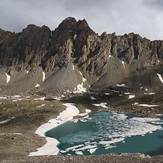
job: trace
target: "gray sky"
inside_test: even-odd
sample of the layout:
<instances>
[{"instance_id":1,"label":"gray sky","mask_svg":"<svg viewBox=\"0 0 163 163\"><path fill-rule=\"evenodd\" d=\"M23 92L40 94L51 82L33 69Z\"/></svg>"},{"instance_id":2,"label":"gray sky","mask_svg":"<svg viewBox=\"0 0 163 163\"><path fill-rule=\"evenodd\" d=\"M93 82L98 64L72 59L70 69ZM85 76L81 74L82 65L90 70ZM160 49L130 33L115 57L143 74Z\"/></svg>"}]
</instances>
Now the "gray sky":
<instances>
[{"instance_id":1,"label":"gray sky","mask_svg":"<svg viewBox=\"0 0 163 163\"><path fill-rule=\"evenodd\" d=\"M103 32L111 33L116 32L117 35L121 35L132 32L140 34L142 37L146 37L152 40L159 39L163 40L163 0L0 0L0 28L6 30L12 31L19 32L29 24L34 24L40 26L44 25L48 26L53 31L61 22L65 18L70 16L76 18L76 20L82 19L86 19L89 25L96 33L100 34Z\"/></svg>"}]
</instances>

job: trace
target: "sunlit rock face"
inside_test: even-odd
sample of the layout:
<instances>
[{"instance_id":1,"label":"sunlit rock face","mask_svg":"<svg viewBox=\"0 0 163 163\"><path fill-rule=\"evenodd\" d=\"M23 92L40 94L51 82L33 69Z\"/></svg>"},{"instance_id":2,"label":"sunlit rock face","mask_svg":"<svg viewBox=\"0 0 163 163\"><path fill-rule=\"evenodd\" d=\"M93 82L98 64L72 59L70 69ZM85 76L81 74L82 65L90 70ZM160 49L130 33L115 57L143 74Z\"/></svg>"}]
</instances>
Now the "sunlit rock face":
<instances>
[{"instance_id":1,"label":"sunlit rock face","mask_svg":"<svg viewBox=\"0 0 163 163\"><path fill-rule=\"evenodd\" d=\"M39 27L34 25L29 25L19 33L14 33L0 29L0 75L1 79L0 83L0 87L4 87L7 93L12 87L12 93L17 92L23 92L33 90L38 83L37 91L49 93L58 92L67 92L65 91L76 92L80 85L80 89L86 90L95 88L100 90L117 84L118 83L125 83L126 85L135 89L146 88L149 90L159 91L162 87L162 83L159 76L156 74L162 74L163 46L163 41L151 41L146 38L142 38L140 35L132 33L121 36L116 36L116 33L108 34L105 32L99 36L99 35L90 28L86 20L80 20L78 21L74 18L69 17L64 20L61 23L53 32L46 26ZM9 82L5 74L10 75L10 80ZM83 83L83 78L87 80ZM27 87L23 87L25 83ZM44 81L42 79L44 75ZM18 90L18 85L20 86Z\"/></svg>"}]
</instances>

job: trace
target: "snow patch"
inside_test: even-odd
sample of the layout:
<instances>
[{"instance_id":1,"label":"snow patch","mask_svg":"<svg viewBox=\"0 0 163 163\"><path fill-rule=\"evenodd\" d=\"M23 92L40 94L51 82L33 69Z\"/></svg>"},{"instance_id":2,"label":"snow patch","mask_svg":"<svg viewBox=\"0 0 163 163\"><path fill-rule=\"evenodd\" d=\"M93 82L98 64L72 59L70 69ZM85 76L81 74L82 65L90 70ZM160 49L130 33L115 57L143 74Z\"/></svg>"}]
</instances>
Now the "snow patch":
<instances>
[{"instance_id":1,"label":"snow patch","mask_svg":"<svg viewBox=\"0 0 163 163\"><path fill-rule=\"evenodd\" d=\"M45 106L45 104L41 104L43 105L38 106L38 108Z\"/></svg>"},{"instance_id":2,"label":"snow patch","mask_svg":"<svg viewBox=\"0 0 163 163\"><path fill-rule=\"evenodd\" d=\"M116 84L117 87L128 87L124 84Z\"/></svg>"},{"instance_id":3,"label":"snow patch","mask_svg":"<svg viewBox=\"0 0 163 163\"><path fill-rule=\"evenodd\" d=\"M159 75L157 72L157 75L159 78L161 82L162 83L163 83L163 79L160 73Z\"/></svg>"},{"instance_id":4,"label":"snow patch","mask_svg":"<svg viewBox=\"0 0 163 163\"><path fill-rule=\"evenodd\" d=\"M19 95L15 95L12 97L17 98L21 98L21 96Z\"/></svg>"},{"instance_id":5,"label":"snow patch","mask_svg":"<svg viewBox=\"0 0 163 163\"><path fill-rule=\"evenodd\" d=\"M85 109L85 111L87 114L91 112L91 110L89 109Z\"/></svg>"},{"instance_id":6,"label":"snow patch","mask_svg":"<svg viewBox=\"0 0 163 163\"><path fill-rule=\"evenodd\" d=\"M107 94L107 96L111 94L109 93L105 93L106 96Z\"/></svg>"},{"instance_id":7,"label":"snow patch","mask_svg":"<svg viewBox=\"0 0 163 163\"><path fill-rule=\"evenodd\" d=\"M135 97L135 95L129 95L128 99L136 98Z\"/></svg>"},{"instance_id":8,"label":"snow patch","mask_svg":"<svg viewBox=\"0 0 163 163\"><path fill-rule=\"evenodd\" d=\"M123 94L127 95L132 94L130 92L126 92Z\"/></svg>"},{"instance_id":9,"label":"snow patch","mask_svg":"<svg viewBox=\"0 0 163 163\"><path fill-rule=\"evenodd\" d=\"M24 135L21 133L12 133L15 135Z\"/></svg>"},{"instance_id":10,"label":"snow patch","mask_svg":"<svg viewBox=\"0 0 163 163\"><path fill-rule=\"evenodd\" d=\"M32 152L28 155L30 156L34 156L47 155L58 155L56 154L60 151L56 148L55 149L56 144L60 143L55 139L48 137L46 138L47 142L45 145L40 148L37 148L38 151L34 152Z\"/></svg>"},{"instance_id":11,"label":"snow patch","mask_svg":"<svg viewBox=\"0 0 163 163\"><path fill-rule=\"evenodd\" d=\"M96 97L95 99L92 95L90 98L92 100L96 100Z\"/></svg>"},{"instance_id":12,"label":"snow patch","mask_svg":"<svg viewBox=\"0 0 163 163\"><path fill-rule=\"evenodd\" d=\"M1 100L7 99L7 97L0 97L0 101Z\"/></svg>"},{"instance_id":13,"label":"snow patch","mask_svg":"<svg viewBox=\"0 0 163 163\"><path fill-rule=\"evenodd\" d=\"M54 99L56 101L61 101L61 98L56 96ZM64 96L63 94L62 96Z\"/></svg>"},{"instance_id":14,"label":"snow patch","mask_svg":"<svg viewBox=\"0 0 163 163\"><path fill-rule=\"evenodd\" d=\"M77 34L74 35L74 40L76 40L77 36Z\"/></svg>"},{"instance_id":15,"label":"snow patch","mask_svg":"<svg viewBox=\"0 0 163 163\"><path fill-rule=\"evenodd\" d=\"M41 86L40 84L36 84L35 88L37 88Z\"/></svg>"},{"instance_id":16,"label":"snow patch","mask_svg":"<svg viewBox=\"0 0 163 163\"><path fill-rule=\"evenodd\" d=\"M82 78L82 83L77 85L76 88L75 87L73 93L83 93L87 92L87 89L83 87L84 82L86 82L86 77L85 79L80 71L78 72L81 74ZM71 93L69 90L67 92Z\"/></svg>"},{"instance_id":17,"label":"snow patch","mask_svg":"<svg viewBox=\"0 0 163 163\"><path fill-rule=\"evenodd\" d=\"M144 104L140 104L135 102L134 105L146 107L158 107L160 105L154 105Z\"/></svg>"},{"instance_id":18,"label":"snow patch","mask_svg":"<svg viewBox=\"0 0 163 163\"><path fill-rule=\"evenodd\" d=\"M34 100L43 100L47 97L42 97L40 98L34 98Z\"/></svg>"},{"instance_id":19,"label":"snow patch","mask_svg":"<svg viewBox=\"0 0 163 163\"><path fill-rule=\"evenodd\" d=\"M83 77L82 80L84 82L86 82L86 78Z\"/></svg>"},{"instance_id":20,"label":"snow patch","mask_svg":"<svg viewBox=\"0 0 163 163\"><path fill-rule=\"evenodd\" d=\"M74 64L73 66L72 64L72 69L75 70Z\"/></svg>"},{"instance_id":21,"label":"snow patch","mask_svg":"<svg viewBox=\"0 0 163 163\"><path fill-rule=\"evenodd\" d=\"M75 89L74 89L73 93L82 93L87 92L86 88L83 87L83 83L80 84L79 83Z\"/></svg>"},{"instance_id":22,"label":"snow patch","mask_svg":"<svg viewBox=\"0 0 163 163\"><path fill-rule=\"evenodd\" d=\"M149 92L151 93L144 93L144 95L154 95L156 93L153 92Z\"/></svg>"},{"instance_id":23,"label":"snow patch","mask_svg":"<svg viewBox=\"0 0 163 163\"><path fill-rule=\"evenodd\" d=\"M125 63L126 62L122 61L122 64L125 69Z\"/></svg>"},{"instance_id":24,"label":"snow patch","mask_svg":"<svg viewBox=\"0 0 163 163\"><path fill-rule=\"evenodd\" d=\"M10 121L10 119L5 120L1 121L0 120L0 124L4 124Z\"/></svg>"},{"instance_id":25,"label":"snow patch","mask_svg":"<svg viewBox=\"0 0 163 163\"><path fill-rule=\"evenodd\" d=\"M43 78L42 76L42 81L46 80L45 79L45 72L42 72Z\"/></svg>"},{"instance_id":26,"label":"snow patch","mask_svg":"<svg viewBox=\"0 0 163 163\"><path fill-rule=\"evenodd\" d=\"M106 105L108 104L106 102L102 102L99 104L92 104L95 106L99 106L104 108L108 108Z\"/></svg>"},{"instance_id":27,"label":"snow patch","mask_svg":"<svg viewBox=\"0 0 163 163\"><path fill-rule=\"evenodd\" d=\"M10 78L10 74L9 76L6 72L5 74L7 79L6 80L6 84L8 84L10 80L11 76Z\"/></svg>"}]
</instances>

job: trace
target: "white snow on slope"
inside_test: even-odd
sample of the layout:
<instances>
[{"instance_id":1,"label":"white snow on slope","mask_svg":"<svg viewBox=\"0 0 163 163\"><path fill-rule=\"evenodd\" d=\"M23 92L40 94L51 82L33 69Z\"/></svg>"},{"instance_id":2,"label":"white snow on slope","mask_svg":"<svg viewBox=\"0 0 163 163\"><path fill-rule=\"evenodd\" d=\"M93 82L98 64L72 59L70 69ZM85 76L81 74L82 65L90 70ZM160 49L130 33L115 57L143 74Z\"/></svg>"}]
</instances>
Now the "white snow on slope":
<instances>
[{"instance_id":1,"label":"white snow on slope","mask_svg":"<svg viewBox=\"0 0 163 163\"><path fill-rule=\"evenodd\" d=\"M132 94L130 92L126 92L123 94L127 95Z\"/></svg>"},{"instance_id":2,"label":"white snow on slope","mask_svg":"<svg viewBox=\"0 0 163 163\"><path fill-rule=\"evenodd\" d=\"M92 100L96 100L96 98L92 96L89 98Z\"/></svg>"},{"instance_id":3,"label":"white snow on slope","mask_svg":"<svg viewBox=\"0 0 163 163\"><path fill-rule=\"evenodd\" d=\"M13 98L21 98L21 96L19 95L14 95Z\"/></svg>"},{"instance_id":4,"label":"white snow on slope","mask_svg":"<svg viewBox=\"0 0 163 163\"><path fill-rule=\"evenodd\" d=\"M40 86L40 84L36 84L35 88L41 87Z\"/></svg>"},{"instance_id":5,"label":"white snow on slope","mask_svg":"<svg viewBox=\"0 0 163 163\"><path fill-rule=\"evenodd\" d=\"M86 82L86 78L83 77L82 80L84 82Z\"/></svg>"},{"instance_id":6,"label":"white snow on slope","mask_svg":"<svg viewBox=\"0 0 163 163\"><path fill-rule=\"evenodd\" d=\"M128 99L136 98L135 97L135 95L129 95Z\"/></svg>"},{"instance_id":7,"label":"white snow on slope","mask_svg":"<svg viewBox=\"0 0 163 163\"><path fill-rule=\"evenodd\" d=\"M0 124L4 124L8 122L9 121L11 120L9 119L1 121L0 120Z\"/></svg>"},{"instance_id":8,"label":"white snow on slope","mask_svg":"<svg viewBox=\"0 0 163 163\"><path fill-rule=\"evenodd\" d=\"M160 105L154 105L144 104L140 104L135 102L134 105L146 107L158 107Z\"/></svg>"},{"instance_id":9,"label":"white snow on slope","mask_svg":"<svg viewBox=\"0 0 163 163\"><path fill-rule=\"evenodd\" d=\"M42 81L46 80L45 79L45 72L42 72L43 78L42 76Z\"/></svg>"},{"instance_id":10,"label":"white snow on slope","mask_svg":"<svg viewBox=\"0 0 163 163\"><path fill-rule=\"evenodd\" d=\"M77 34L74 35L74 40L76 40L77 36Z\"/></svg>"},{"instance_id":11,"label":"white snow on slope","mask_svg":"<svg viewBox=\"0 0 163 163\"><path fill-rule=\"evenodd\" d=\"M102 102L99 104L92 104L95 106L99 106L104 108L108 108L106 105L108 104L106 102Z\"/></svg>"},{"instance_id":12,"label":"white snow on slope","mask_svg":"<svg viewBox=\"0 0 163 163\"><path fill-rule=\"evenodd\" d=\"M45 100L46 97L42 97L40 98L34 98L34 100Z\"/></svg>"},{"instance_id":13,"label":"white snow on slope","mask_svg":"<svg viewBox=\"0 0 163 163\"><path fill-rule=\"evenodd\" d=\"M157 93L152 92L148 92L150 93L144 93L144 95L153 95Z\"/></svg>"},{"instance_id":14,"label":"white snow on slope","mask_svg":"<svg viewBox=\"0 0 163 163\"><path fill-rule=\"evenodd\" d=\"M124 84L116 84L117 87L128 87Z\"/></svg>"},{"instance_id":15,"label":"white snow on slope","mask_svg":"<svg viewBox=\"0 0 163 163\"><path fill-rule=\"evenodd\" d=\"M86 88L83 87L83 81L80 85L79 83L75 89L74 89L73 93L82 93L87 92Z\"/></svg>"},{"instance_id":16,"label":"white snow on slope","mask_svg":"<svg viewBox=\"0 0 163 163\"><path fill-rule=\"evenodd\" d=\"M159 78L161 82L162 83L163 83L163 79L160 73L159 75L157 72L157 75Z\"/></svg>"},{"instance_id":17,"label":"white snow on slope","mask_svg":"<svg viewBox=\"0 0 163 163\"><path fill-rule=\"evenodd\" d=\"M39 108L47 105L43 104L39 106L37 107Z\"/></svg>"},{"instance_id":18,"label":"white snow on slope","mask_svg":"<svg viewBox=\"0 0 163 163\"><path fill-rule=\"evenodd\" d=\"M109 55L108 58L111 58L113 56Z\"/></svg>"},{"instance_id":19,"label":"white snow on slope","mask_svg":"<svg viewBox=\"0 0 163 163\"><path fill-rule=\"evenodd\" d=\"M72 64L72 69L75 70L74 64L73 66Z\"/></svg>"},{"instance_id":20,"label":"white snow on slope","mask_svg":"<svg viewBox=\"0 0 163 163\"><path fill-rule=\"evenodd\" d=\"M0 100L7 99L7 97L0 97Z\"/></svg>"},{"instance_id":21,"label":"white snow on slope","mask_svg":"<svg viewBox=\"0 0 163 163\"><path fill-rule=\"evenodd\" d=\"M5 74L7 79L6 80L6 84L8 84L10 80L10 74L9 76L6 72Z\"/></svg>"},{"instance_id":22,"label":"white snow on slope","mask_svg":"<svg viewBox=\"0 0 163 163\"><path fill-rule=\"evenodd\" d=\"M83 84L84 84L85 81L86 83L86 78L84 78L82 73L79 71L80 75L81 73L82 79L82 83L77 85L74 89L73 93L84 93L88 91L86 90L88 89L84 88ZM68 92L68 91L67 90L67 92ZM70 92L70 91L69 90L69 92Z\"/></svg>"},{"instance_id":23,"label":"white snow on slope","mask_svg":"<svg viewBox=\"0 0 163 163\"><path fill-rule=\"evenodd\" d=\"M125 63L126 62L122 61L122 64L125 69Z\"/></svg>"}]
</instances>

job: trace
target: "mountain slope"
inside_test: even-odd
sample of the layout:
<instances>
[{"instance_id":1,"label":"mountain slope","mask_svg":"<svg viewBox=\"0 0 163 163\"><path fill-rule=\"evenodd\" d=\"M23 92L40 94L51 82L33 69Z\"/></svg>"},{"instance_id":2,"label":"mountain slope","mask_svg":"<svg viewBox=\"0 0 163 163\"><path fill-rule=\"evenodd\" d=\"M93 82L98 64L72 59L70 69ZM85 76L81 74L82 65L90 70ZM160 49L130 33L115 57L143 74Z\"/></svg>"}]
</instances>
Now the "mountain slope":
<instances>
[{"instance_id":1,"label":"mountain slope","mask_svg":"<svg viewBox=\"0 0 163 163\"><path fill-rule=\"evenodd\" d=\"M162 87L161 77L162 71L163 49L163 41L151 41L136 34L132 33L121 36L116 36L115 33L111 34L106 34L105 32L100 36L93 31L85 20L81 20L77 21L73 18L69 17L62 21L60 25L52 32L47 26L39 27L34 25L30 25L21 32L19 33L13 33L6 31L0 30L0 86L2 89L3 93L13 94L23 92L29 92L36 89L37 92L54 93L62 93L68 91L72 92L77 89L77 85L84 83L83 78L87 79L84 87L88 89L93 89L97 88L100 90L117 84L124 83L133 89L147 89L151 91L159 91ZM43 76L47 77L42 81ZM37 84L41 85L40 88Z\"/></svg>"}]
</instances>

